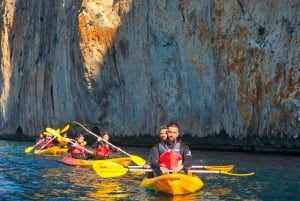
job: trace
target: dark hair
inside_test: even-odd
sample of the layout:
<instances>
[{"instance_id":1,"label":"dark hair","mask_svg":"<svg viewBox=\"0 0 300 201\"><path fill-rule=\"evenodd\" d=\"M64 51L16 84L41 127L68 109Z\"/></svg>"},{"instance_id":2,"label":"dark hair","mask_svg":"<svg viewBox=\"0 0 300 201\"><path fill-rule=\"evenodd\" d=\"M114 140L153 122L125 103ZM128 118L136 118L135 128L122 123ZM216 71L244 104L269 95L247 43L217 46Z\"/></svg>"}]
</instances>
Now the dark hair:
<instances>
[{"instance_id":1,"label":"dark hair","mask_svg":"<svg viewBox=\"0 0 300 201\"><path fill-rule=\"evenodd\" d=\"M170 122L167 126L168 127L177 127L179 131L180 127L179 124L174 122Z\"/></svg>"},{"instance_id":2,"label":"dark hair","mask_svg":"<svg viewBox=\"0 0 300 201\"><path fill-rule=\"evenodd\" d=\"M81 138L79 137L84 137L84 135L80 133L78 135L77 133L76 139Z\"/></svg>"},{"instance_id":3,"label":"dark hair","mask_svg":"<svg viewBox=\"0 0 300 201\"><path fill-rule=\"evenodd\" d=\"M110 136L110 134L106 131L102 134L102 138L103 137L106 135Z\"/></svg>"}]
</instances>

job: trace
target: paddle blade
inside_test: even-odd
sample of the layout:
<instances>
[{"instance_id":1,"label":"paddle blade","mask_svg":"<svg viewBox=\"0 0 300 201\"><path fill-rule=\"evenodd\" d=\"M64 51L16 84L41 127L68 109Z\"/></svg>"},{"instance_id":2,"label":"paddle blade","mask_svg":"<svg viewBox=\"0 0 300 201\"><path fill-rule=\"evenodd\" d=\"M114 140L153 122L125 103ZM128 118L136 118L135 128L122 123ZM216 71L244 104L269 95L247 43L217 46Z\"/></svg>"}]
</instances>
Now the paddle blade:
<instances>
[{"instance_id":1,"label":"paddle blade","mask_svg":"<svg viewBox=\"0 0 300 201\"><path fill-rule=\"evenodd\" d=\"M62 138L62 137L59 132L59 131L52 128L47 127L46 130L47 132L54 136L59 137L57 138Z\"/></svg>"},{"instance_id":2,"label":"paddle blade","mask_svg":"<svg viewBox=\"0 0 300 201\"><path fill-rule=\"evenodd\" d=\"M233 176L245 177L246 176L251 176L255 174L254 172L246 173L233 173L224 171L220 171L221 175L222 174Z\"/></svg>"},{"instance_id":3,"label":"paddle blade","mask_svg":"<svg viewBox=\"0 0 300 201\"><path fill-rule=\"evenodd\" d=\"M63 133L69 130L70 126L68 123L60 132L61 133Z\"/></svg>"},{"instance_id":4,"label":"paddle blade","mask_svg":"<svg viewBox=\"0 0 300 201\"><path fill-rule=\"evenodd\" d=\"M190 170L187 172L196 173L209 173L222 174L232 176L238 176L240 177L251 176L255 174L254 172L246 173L234 173L225 171L215 170Z\"/></svg>"},{"instance_id":5,"label":"paddle blade","mask_svg":"<svg viewBox=\"0 0 300 201\"><path fill-rule=\"evenodd\" d=\"M219 165L211 166L206 165L205 164L204 169L209 170L216 170L229 172L230 171L234 168L234 165L230 165L218 166Z\"/></svg>"},{"instance_id":6,"label":"paddle blade","mask_svg":"<svg viewBox=\"0 0 300 201\"><path fill-rule=\"evenodd\" d=\"M24 151L26 153L30 153L34 148L32 145L31 147L27 147Z\"/></svg>"},{"instance_id":7,"label":"paddle blade","mask_svg":"<svg viewBox=\"0 0 300 201\"><path fill-rule=\"evenodd\" d=\"M142 158L138 156L134 155L130 155L131 160L137 165L142 166L147 162Z\"/></svg>"},{"instance_id":8,"label":"paddle blade","mask_svg":"<svg viewBox=\"0 0 300 201\"><path fill-rule=\"evenodd\" d=\"M97 175L103 178L107 178L118 177L126 174L128 170L129 169L125 168L121 165L117 163L108 161L99 161L93 163L93 168Z\"/></svg>"}]
</instances>

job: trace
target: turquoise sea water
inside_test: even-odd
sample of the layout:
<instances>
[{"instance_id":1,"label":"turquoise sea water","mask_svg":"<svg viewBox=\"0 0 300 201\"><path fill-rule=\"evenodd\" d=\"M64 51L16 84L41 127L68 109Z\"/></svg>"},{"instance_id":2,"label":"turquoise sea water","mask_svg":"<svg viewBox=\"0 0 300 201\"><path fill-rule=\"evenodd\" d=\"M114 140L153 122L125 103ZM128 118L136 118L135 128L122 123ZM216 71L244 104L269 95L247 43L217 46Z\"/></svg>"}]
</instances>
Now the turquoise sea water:
<instances>
[{"instance_id":1,"label":"turquoise sea water","mask_svg":"<svg viewBox=\"0 0 300 201\"><path fill-rule=\"evenodd\" d=\"M210 151L192 150L194 165L216 165L235 164L234 172L243 173L254 171L256 174L250 177L242 177L230 176L219 174L198 174L205 184L201 191L195 193L182 196L173 196L150 192L140 188L139 185L144 176L144 173L128 173L122 177L107 179L99 178L92 169L84 168L77 168L64 165L61 161L61 157L29 154L24 154L24 149L29 146L33 146L33 143L27 142L0 141L0 200L49 200L53 201L60 200L106 200L110 201L117 200L137 200L150 201L159 200L166 201L170 200L174 201L193 200L216 201L221 200L266 201L293 201L299 200L298 196L300 187L300 156L293 156L250 153L228 152ZM122 147L126 152L146 158L150 148L144 148Z\"/></svg>"}]
</instances>

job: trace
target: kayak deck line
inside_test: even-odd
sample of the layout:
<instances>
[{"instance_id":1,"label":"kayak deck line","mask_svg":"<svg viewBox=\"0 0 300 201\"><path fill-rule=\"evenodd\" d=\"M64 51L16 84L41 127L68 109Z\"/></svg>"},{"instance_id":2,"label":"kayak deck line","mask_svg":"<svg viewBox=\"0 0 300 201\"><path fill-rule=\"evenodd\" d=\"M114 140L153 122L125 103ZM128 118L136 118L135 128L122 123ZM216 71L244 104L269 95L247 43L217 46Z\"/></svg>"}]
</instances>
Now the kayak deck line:
<instances>
[{"instance_id":1,"label":"kayak deck line","mask_svg":"<svg viewBox=\"0 0 300 201\"><path fill-rule=\"evenodd\" d=\"M64 164L71 166L82 167L93 167L93 164L97 162L114 162L123 166L128 166L131 162L131 161L130 157L120 157L116 158L102 159L89 160L83 159L78 159L74 158L69 155L65 155L62 160Z\"/></svg>"}]
</instances>

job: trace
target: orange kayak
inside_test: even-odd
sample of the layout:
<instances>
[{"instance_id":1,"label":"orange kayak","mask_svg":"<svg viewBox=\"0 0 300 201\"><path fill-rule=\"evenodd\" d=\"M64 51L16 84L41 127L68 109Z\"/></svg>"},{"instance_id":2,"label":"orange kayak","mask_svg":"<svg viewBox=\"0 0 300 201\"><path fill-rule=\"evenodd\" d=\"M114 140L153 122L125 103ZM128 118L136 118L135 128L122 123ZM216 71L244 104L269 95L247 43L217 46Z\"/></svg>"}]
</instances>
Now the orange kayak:
<instances>
[{"instance_id":1,"label":"orange kayak","mask_svg":"<svg viewBox=\"0 0 300 201\"><path fill-rule=\"evenodd\" d=\"M162 192L168 194L175 195L193 193L199 190L203 187L204 183L202 181L199 177L195 175L177 174L166 174L160 176L151 178L145 177L142 181L140 185L143 188Z\"/></svg>"},{"instance_id":2,"label":"orange kayak","mask_svg":"<svg viewBox=\"0 0 300 201\"><path fill-rule=\"evenodd\" d=\"M103 162L109 161L110 162L114 162L124 166L128 166L131 162L131 161L130 157L126 157L112 158L108 159L94 160L88 160L72 158L70 155L65 155L62 160L64 164L72 166L81 167L93 167L93 164L96 162L102 161Z\"/></svg>"}]
</instances>

